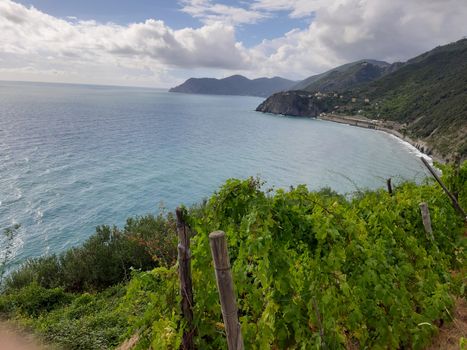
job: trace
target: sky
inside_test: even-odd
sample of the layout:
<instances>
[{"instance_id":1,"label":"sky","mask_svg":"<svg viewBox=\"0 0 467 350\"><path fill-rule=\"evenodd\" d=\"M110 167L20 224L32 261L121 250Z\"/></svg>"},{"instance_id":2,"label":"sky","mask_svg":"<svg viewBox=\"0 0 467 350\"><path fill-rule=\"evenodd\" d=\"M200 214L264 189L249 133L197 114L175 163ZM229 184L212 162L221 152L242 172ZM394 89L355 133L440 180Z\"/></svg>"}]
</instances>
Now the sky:
<instances>
[{"instance_id":1,"label":"sky","mask_svg":"<svg viewBox=\"0 0 467 350\"><path fill-rule=\"evenodd\" d=\"M190 77L224 77L234 74L242 74L250 78L280 76L295 80L300 80L342 64L361 59L376 59L390 62L403 61L440 45L455 41L467 36L467 0L177 0L0 0L0 80L59 82L168 88L178 84Z\"/></svg>"}]
</instances>

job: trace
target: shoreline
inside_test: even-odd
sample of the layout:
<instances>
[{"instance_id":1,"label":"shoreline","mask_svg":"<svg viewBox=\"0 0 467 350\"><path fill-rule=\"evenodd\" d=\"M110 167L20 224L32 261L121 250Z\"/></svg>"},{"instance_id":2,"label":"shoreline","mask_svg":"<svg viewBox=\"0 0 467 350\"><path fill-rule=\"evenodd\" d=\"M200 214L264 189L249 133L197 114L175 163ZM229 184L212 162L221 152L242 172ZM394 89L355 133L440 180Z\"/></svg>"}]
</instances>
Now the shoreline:
<instances>
[{"instance_id":1,"label":"shoreline","mask_svg":"<svg viewBox=\"0 0 467 350\"><path fill-rule=\"evenodd\" d=\"M431 150L429 154L425 152L426 149L430 149L424 140L415 140L407 136L405 136L397 130L390 128L381 121L377 120L371 120L365 117L357 116L343 116L332 114L322 114L316 118L316 119L334 122L342 124L376 130L384 132L396 138L400 141L408 144L413 147L422 154L422 156L436 162L444 164L448 161L439 155L435 150ZM400 124L391 121L391 127L395 126L400 127Z\"/></svg>"},{"instance_id":2,"label":"shoreline","mask_svg":"<svg viewBox=\"0 0 467 350\"><path fill-rule=\"evenodd\" d=\"M443 164L447 163L447 160L441 157L433 151L432 152L431 154L428 154L419 149L418 145L422 144L422 147L426 147L426 143L424 141L420 140L415 141L409 137L405 136L405 138L402 134L395 130L382 127L375 129L384 132L396 138L400 141L404 142L408 144L416 149L426 158L428 158L435 162Z\"/></svg>"}]
</instances>

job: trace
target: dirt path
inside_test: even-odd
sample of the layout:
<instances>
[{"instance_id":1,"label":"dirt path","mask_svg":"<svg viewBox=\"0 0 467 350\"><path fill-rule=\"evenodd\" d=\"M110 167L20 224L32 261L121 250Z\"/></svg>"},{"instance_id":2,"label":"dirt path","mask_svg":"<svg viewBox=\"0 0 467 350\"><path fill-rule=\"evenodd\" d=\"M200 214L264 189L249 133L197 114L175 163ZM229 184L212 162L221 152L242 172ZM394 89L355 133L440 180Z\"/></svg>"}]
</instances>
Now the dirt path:
<instances>
[{"instance_id":1,"label":"dirt path","mask_svg":"<svg viewBox=\"0 0 467 350\"><path fill-rule=\"evenodd\" d=\"M434 340L431 346L430 346L425 350L465 350L460 348L460 341L461 337L467 338L467 300L459 298L456 301L456 306L453 314L454 320L446 325L442 326L438 335Z\"/></svg>"},{"instance_id":2,"label":"dirt path","mask_svg":"<svg viewBox=\"0 0 467 350\"><path fill-rule=\"evenodd\" d=\"M5 323L0 323L0 350L46 350L46 349L50 350L51 348L47 348L33 337L32 335L25 332L19 330Z\"/></svg>"}]
</instances>

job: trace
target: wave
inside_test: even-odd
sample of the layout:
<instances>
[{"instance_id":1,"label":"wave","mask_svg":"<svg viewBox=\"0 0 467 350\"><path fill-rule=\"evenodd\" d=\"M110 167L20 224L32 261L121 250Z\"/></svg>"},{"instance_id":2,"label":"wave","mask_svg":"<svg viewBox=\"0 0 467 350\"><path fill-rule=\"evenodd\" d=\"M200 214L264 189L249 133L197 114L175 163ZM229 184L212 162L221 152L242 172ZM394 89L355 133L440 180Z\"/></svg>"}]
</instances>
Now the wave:
<instances>
[{"instance_id":1,"label":"wave","mask_svg":"<svg viewBox=\"0 0 467 350\"><path fill-rule=\"evenodd\" d=\"M34 217L37 223L38 221L38 223L42 222L43 215L43 211L41 209L37 209L35 212Z\"/></svg>"},{"instance_id":2,"label":"wave","mask_svg":"<svg viewBox=\"0 0 467 350\"><path fill-rule=\"evenodd\" d=\"M0 202L0 206L1 204L5 205L9 205L15 203L19 201L23 198L23 194L21 189L17 187L13 188L12 187L12 192L5 198L2 199L4 200Z\"/></svg>"},{"instance_id":3,"label":"wave","mask_svg":"<svg viewBox=\"0 0 467 350\"><path fill-rule=\"evenodd\" d=\"M407 149L409 153L413 154L418 157L422 157L428 161L430 165L433 165L433 159L428 155L422 152L410 143L402 139L397 136L390 133L386 133L389 135L393 138L395 139Z\"/></svg>"}]
</instances>

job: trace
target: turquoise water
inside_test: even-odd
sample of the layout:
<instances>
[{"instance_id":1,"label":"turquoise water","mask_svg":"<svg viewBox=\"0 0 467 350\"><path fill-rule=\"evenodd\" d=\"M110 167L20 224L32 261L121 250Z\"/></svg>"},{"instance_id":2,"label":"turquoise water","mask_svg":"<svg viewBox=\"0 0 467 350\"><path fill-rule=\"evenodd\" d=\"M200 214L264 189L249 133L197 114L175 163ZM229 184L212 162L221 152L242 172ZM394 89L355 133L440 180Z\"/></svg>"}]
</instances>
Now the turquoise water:
<instances>
[{"instance_id":1,"label":"turquoise water","mask_svg":"<svg viewBox=\"0 0 467 350\"><path fill-rule=\"evenodd\" d=\"M425 173L416 151L386 133L317 120L281 117L253 112L262 98L174 94L152 89L0 82L0 229L16 223L22 224L14 249L16 264L29 257L60 251L83 241L100 224L123 224L128 216L157 212L161 202L170 210L180 203L191 204L207 197L229 177L261 176L269 186L284 187L305 183L313 189L329 186L342 193L349 193L357 188L375 188L385 186L386 177L416 180L424 177Z\"/></svg>"}]
</instances>

